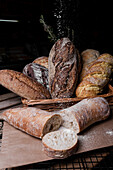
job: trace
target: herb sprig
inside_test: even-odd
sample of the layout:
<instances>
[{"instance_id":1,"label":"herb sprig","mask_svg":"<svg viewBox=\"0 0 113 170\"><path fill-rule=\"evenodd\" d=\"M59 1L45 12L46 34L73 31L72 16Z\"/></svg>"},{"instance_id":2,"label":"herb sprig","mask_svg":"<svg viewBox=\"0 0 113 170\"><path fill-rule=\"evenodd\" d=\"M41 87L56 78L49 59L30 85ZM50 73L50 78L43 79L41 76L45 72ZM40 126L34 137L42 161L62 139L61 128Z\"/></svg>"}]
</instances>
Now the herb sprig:
<instances>
[{"instance_id":1,"label":"herb sprig","mask_svg":"<svg viewBox=\"0 0 113 170\"><path fill-rule=\"evenodd\" d=\"M45 23L44 16L42 14L40 17L40 23L43 24L44 30L45 31L49 34L48 37L49 40L50 38L50 41L55 42L57 41L56 35L53 33L53 28Z\"/></svg>"}]
</instances>

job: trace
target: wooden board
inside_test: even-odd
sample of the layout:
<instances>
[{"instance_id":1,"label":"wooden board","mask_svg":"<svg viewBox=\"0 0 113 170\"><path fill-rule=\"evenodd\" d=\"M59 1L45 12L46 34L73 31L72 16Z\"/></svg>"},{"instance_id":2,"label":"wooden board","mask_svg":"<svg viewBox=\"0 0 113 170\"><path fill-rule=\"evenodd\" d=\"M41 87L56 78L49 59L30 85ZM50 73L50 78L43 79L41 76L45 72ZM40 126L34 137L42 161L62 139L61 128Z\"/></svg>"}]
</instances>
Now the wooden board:
<instances>
[{"instance_id":1,"label":"wooden board","mask_svg":"<svg viewBox=\"0 0 113 170\"><path fill-rule=\"evenodd\" d=\"M47 157L42 150L42 147L41 140L33 137L22 132L9 125L9 124L5 122L3 129L3 133L2 146L0 154L0 168L7 168L20 166L29 164L34 163L50 160L52 160L52 158ZM93 150L105 147L112 146L113 144L113 107L111 110L111 117L107 120L103 122L97 123L88 128L83 132L80 134L79 135L79 146L78 150L75 154L75 158L76 156L76 154Z\"/></svg>"},{"instance_id":2,"label":"wooden board","mask_svg":"<svg viewBox=\"0 0 113 170\"><path fill-rule=\"evenodd\" d=\"M20 97L14 93L9 93L1 95L0 96L0 113L4 112L2 111L10 107L13 107L18 105L21 104L21 97Z\"/></svg>"}]
</instances>

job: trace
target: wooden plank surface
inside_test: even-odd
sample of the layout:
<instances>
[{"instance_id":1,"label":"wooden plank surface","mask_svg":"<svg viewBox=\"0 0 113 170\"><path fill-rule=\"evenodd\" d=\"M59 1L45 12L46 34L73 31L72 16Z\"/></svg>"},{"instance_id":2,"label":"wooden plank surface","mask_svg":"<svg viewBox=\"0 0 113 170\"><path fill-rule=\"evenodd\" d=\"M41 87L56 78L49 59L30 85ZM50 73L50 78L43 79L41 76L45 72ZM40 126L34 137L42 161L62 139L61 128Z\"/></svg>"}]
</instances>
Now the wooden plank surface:
<instances>
[{"instance_id":1,"label":"wooden plank surface","mask_svg":"<svg viewBox=\"0 0 113 170\"><path fill-rule=\"evenodd\" d=\"M13 93L6 93L8 94L0 95L0 112L4 111L3 110L8 108L11 107L21 104L21 97L20 97L17 95Z\"/></svg>"},{"instance_id":2,"label":"wooden plank surface","mask_svg":"<svg viewBox=\"0 0 113 170\"><path fill-rule=\"evenodd\" d=\"M7 94L0 95L0 102L6 100L10 99L11 98L17 97L18 96L14 93L5 93Z\"/></svg>"}]
</instances>

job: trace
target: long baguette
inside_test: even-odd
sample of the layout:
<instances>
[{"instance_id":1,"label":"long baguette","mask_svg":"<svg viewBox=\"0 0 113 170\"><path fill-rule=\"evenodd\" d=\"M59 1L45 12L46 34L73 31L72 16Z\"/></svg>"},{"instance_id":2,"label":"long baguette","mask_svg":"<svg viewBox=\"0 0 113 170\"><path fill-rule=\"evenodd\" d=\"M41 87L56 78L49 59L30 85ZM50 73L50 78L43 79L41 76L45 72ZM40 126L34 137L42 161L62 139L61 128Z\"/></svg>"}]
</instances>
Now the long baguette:
<instances>
[{"instance_id":1,"label":"long baguette","mask_svg":"<svg viewBox=\"0 0 113 170\"><path fill-rule=\"evenodd\" d=\"M60 115L50 113L46 111L38 109L34 107L24 107L22 108L16 108L7 110L3 113L2 118L2 119L6 121L10 124L19 129L31 135L36 137L41 138L47 133L58 129L60 127L62 120Z\"/></svg>"},{"instance_id":2,"label":"long baguette","mask_svg":"<svg viewBox=\"0 0 113 170\"><path fill-rule=\"evenodd\" d=\"M76 133L78 133L82 131L88 127L89 126L99 121L101 121L107 119L110 114L110 108L108 103L105 98L99 97L97 97L93 98L85 99L74 105L68 108L64 109L60 111L57 113L61 115L63 120L63 124L62 125L67 128L75 130Z\"/></svg>"}]
</instances>

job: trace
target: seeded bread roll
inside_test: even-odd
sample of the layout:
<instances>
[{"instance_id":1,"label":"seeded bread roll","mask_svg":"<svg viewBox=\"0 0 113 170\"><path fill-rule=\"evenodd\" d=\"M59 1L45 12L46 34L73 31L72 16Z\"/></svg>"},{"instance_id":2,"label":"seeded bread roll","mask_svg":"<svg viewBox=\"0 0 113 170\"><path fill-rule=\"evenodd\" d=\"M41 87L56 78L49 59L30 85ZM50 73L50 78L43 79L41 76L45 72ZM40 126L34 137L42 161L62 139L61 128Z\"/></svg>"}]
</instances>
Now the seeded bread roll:
<instances>
[{"instance_id":1,"label":"seeded bread roll","mask_svg":"<svg viewBox=\"0 0 113 170\"><path fill-rule=\"evenodd\" d=\"M26 65L23 70L23 73L28 76L35 80L44 86L48 89L49 89L48 76L48 69L45 67L35 63L30 63Z\"/></svg>"},{"instance_id":2,"label":"seeded bread roll","mask_svg":"<svg viewBox=\"0 0 113 170\"><path fill-rule=\"evenodd\" d=\"M77 52L72 42L67 38L63 38L61 39L60 39L55 43L50 51L49 57L48 60L48 67L49 83L49 87L51 94L52 98L67 98L72 96L74 92L78 78L77 61Z\"/></svg>"},{"instance_id":3,"label":"seeded bread roll","mask_svg":"<svg viewBox=\"0 0 113 170\"><path fill-rule=\"evenodd\" d=\"M33 80L29 77L25 75L22 73L16 71L10 70L0 70L0 84L2 85L8 89L22 97L27 99L30 100L43 99L50 98L50 94L48 90L41 84L40 83L35 81L36 80Z\"/></svg>"},{"instance_id":4,"label":"seeded bread roll","mask_svg":"<svg viewBox=\"0 0 113 170\"><path fill-rule=\"evenodd\" d=\"M82 131L91 125L99 121L100 121L104 120L108 118L110 114L110 108L108 103L105 98L100 97L96 97L96 98L83 99L83 100L76 104L70 107L57 112L59 114L60 114L63 120L63 122L62 126L64 126L66 128L72 129L77 133L81 132Z\"/></svg>"},{"instance_id":5,"label":"seeded bread roll","mask_svg":"<svg viewBox=\"0 0 113 170\"><path fill-rule=\"evenodd\" d=\"M3 113L2 118L10 124L19 129L31 135L36 137L41 138L47 133L58 129L60 126L62 121L61 116L56 114L52 114L46 111L38 109L34 107L26 107L22 108L16 108L7 110Z\"/></svg>"},{"instance_id":6,"label":"seeded bread roll","mask_svg":"<svg viewBox=\"0 0 113 170\"><path fill-rule=\"evenodd\" d=\"M100 55L97 60L93 61L95 62L90 63L90 67L89 67L87 72L83 79L78 86L76 90L76 96L79 97L89 97L96 96L98 94L102 93L109 81L112 73L113 71L113 56L109 54L105 53L105 54Z\"/></svg>"},{"instance_id":7,"label":"seeded bread roll","mask_svg":"<svg viewBox=\"0 0 113 170\"><path fill-rule=\"evenodd\" d=\"M37 58L32 62L35 63L39 64L47 68L48 70L48 57L44 56L42 56Z\"/></svg>"},{"instance_id":8,"label":"seeded bread roll","mask_svg":"<svg viewBox=\"0 0 113 170\"><path fill-rule=\"evenodd\" d=\"M75 153L77 149L78 145L78 138L76 134L73 130L67 129L64 128L64 129L59 130L52 132L49 133L44 136L42 140L43 148L44 152L50 157L52 157L56 159L63 159L68 157Z\"/></svg>"},{"instance_id":9,"label":"seeded bread roll","mask_svg":"<svg viewBox=\"0 0 113 170\"><path fill-rule=\"evenodd\" d=\"M80 77L80 81L84 78L87 73L92 62L96 60L100 55L99 51L92 49L86 49L88 50L84 50L81 54L82 62L82 69Z\"/></svg>"}]
</instances>

